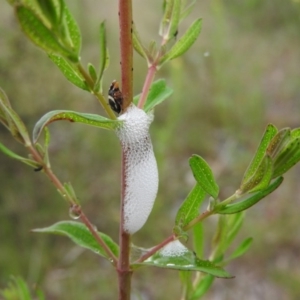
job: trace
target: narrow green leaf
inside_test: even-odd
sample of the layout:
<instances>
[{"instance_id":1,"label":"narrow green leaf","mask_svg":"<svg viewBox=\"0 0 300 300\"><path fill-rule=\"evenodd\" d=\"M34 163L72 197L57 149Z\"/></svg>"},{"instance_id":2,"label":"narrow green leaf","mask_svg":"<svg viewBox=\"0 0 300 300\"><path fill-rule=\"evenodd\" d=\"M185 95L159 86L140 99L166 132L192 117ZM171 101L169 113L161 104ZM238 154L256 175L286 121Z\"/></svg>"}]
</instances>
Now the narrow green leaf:
<instances>
[{"instance_id":1,"label":"narrow green leaf","mask_svg":"<svg viewBox=\"0 0 300 300\"><path fill-rule=\"evenodd\" d=\"M204 235L203 222L198 222L198 223L194 225L192 229L193 231L193 244L194 250L198 258L199 257L201 260L204 256Z\"/></svg>"},{"instance_id":2,"label":"narrow green leaf","mask_svg":"<svg viewBox=\"0 0 300 300\"><path fill-rule=\"evenodd\" d=\"M69 59L77 61L77 56L61 45L51 31L48 29L34 12L34 11L27 7L20 5L16 5L16 14L22 28L24 32L31 40L35 44L44 50L49 54L56 53L69 58Z\"/></svg>"},{"instance_id":3,"label":"narrow green leaf","mask_svg":"<svg viewBox=\"0 0 300 300\"><path fill-rule=\"evenodd\" d=\"M62 57L54 54L49 54L49 58L54 62L61 71L68 81L69 81L81 89L89 91L89 89L84 79L81 75L77 70L75 66L71 64L66 60Z\"/></svg>"},{"instance_id":4,"label":"narrow green leaf","mask_svg":"<svg viewBox=\"0 0 300 300\"><path fill-rule=\"evenodd\" d=\"M107 67L107 55L108 57L107 49L106 30L105 22L104 21L100 24L99 33L99 38L100 56L100 63L99 72L99 76L98 80L101 80L103 76L104 71Z\"/></svg>"},{"instance_id":5,"label":"narrow green leaf","mask_svg":"<svg viewBox=\"0 0 300 300\"><path fill-rule=\"evenodd\" d=\"M292 139L296 138L300 136L300 128L295 128L297 129L293 129L291 132L291 137Z\"/></svg>"},{"instance_id":6,"label":"narrow green leaf","mask_svg":"<svg viewBox=\"0 0 300 300\"><path fill-rule=\"evenodd\" d=\"M260 143L256 152L244 175L243 178L241 185L242 185L246 182L253 176L260 164L264 156L268 146L273 137L275 136L278 130L277 129L274 125L270 124L269 124L266 129Z\"/></svg>"},{"instance_id":7,"label":"narrow green leaf","mask_svg":"<svg viewBox=\"0 0 300 300\"><path fill-rule=\"evenodd\" d=\"M279 130L277 134L274 136L270 142L268 147L267 148L266 153L272 158L276 157L276 156L285 146L290 140L291 136L291 133L290 128L286 128Z\"/></svg>"},{"instance_id":8,"label":"narrow green leaf","mask_svg":"<svg viewBox=\"0 0 300 300\"><path fill-rule=\"evenodd\" d=\"M198 19L191 25L185 33L175 44L166 54L162 56L159 62L160 66L167 61L171 60L185 53L194 43L197 39L200 34L202 26L202 19Z\"/></svg>"},{"instance_id":9,"label":"narrow green leaf","mask_svg":"<svg viewBox=\"0 0 300 300\"><path fill-rule=\"evenodd\" d=\"M10 123L8 119L7 112L6 114L6 109L3 107L11 108L11 105L7 96L5 92L0 87L0 121L9 131L9 123Z\"/></svg>"},{"instance_id":10,"label":"narrow green leaf","mask_svg":"<svg viewBox=\"0 0 300 300\"><path fill-rule=\"evenodd\" d=\"M223 246L224 252L225 252L232 243L236 237L240 230L243 224L245 216L245 212L243 211L235 214L229 215L226 216L226 220L228 224L227 229L228 227L228 230L226 234L226 239Z\"/></svg>"},{"instance_id":11,"label":"narrow green leaf","mask_svg":"<svg viewBox=\"0 0 300 300\"><path fill-rule=\"evenodd\" d=\"M278 155L279 156L275 158L274 167L273 178L275 178L282 175L288 171L293 166L300 161L300 136L298 137L293 139Z\"/></svg>"},{"instance_id":12,"label":"narrow green leaf","mask_svg":"<svg viewBox=\"0 0 300 300\"><path fill-rule=\"evenodd\" d=\"M173 4L172 14L169 27L168 34L168 39L169 39L173 38L178 30L178 28L180 20L181 4L181 0L174 0L174 6Z\"/></svg>"},{"instance_id":13,"label":"narrow green leaf","mask_svg":"<svg viewBox=\"0 0 300 300\"><path fill-rule=\"evenodd\" d=\"M249 237L250 238L246 238L236 249L229 257L226 261L227 262L243 255L248 251L253 241L253 238Z\"/></svg>"},{"instance_id":14,"label":"narrow green leaf","mask_svg":"<svg viewBox=\"0 0 300 300\"><path fill-rule=\"evenodd\" d=\"M176 241L169 244L142 263L133 265L134 266L145 265L163 268L180 270L189 271L199 271L205 273L210 274L216 277L227 278L232 278L232 276L227 272L225 270L209 261L200 260L200 259L196 257L194 253L183 246L178 246L179 241Z\"/></svg>"},{"instance_id":15,"label":"narrow green leaf","mask_svg":"<svg viewBox=\"0 0 300 300\"><path fill-rule=\"evenodd\" d=\"M33 139L35 144L37 141L44 127L55 121L62 120L73 122L81 123L92 126L101 127L99 128L114 130L118 128L122 123L121 121L109 119L95 114L81 113L72 111L64 110L57 110L55 111L51 111L44 115L36 124L33 131Z\"/></svg>"},{"instance_id":16,"label":"narrow green leaf","mask_svg":"<svg viewBox=\"0 0 300 300\"><path fill-rule=\"evenodd\" d=\"M24 124L16 112L4 101L0 101L0 107L1 115L5 116L4 125L8 128L15 139L21 143L26 145L27 146L31 145L31 143L28 132Z\"/></svg>"},{"instance_id":17,"label":"narrow green leaf","mask_svg":"<svg viewBox=\"0 0 300 300\"><path fill-rule=\"evenodd\" d=\"M161 103L169 97L173 92L173 90L166 85L166 83L165 79L159 79L152 84L150 88L144 108L145 112L149 112L151 110L156 106ZM141 94L138 95L133 98L133 103L137 105L138 102Z\"/></svg>"},{"instance_id":18,"label":"narrow green leaf","mask_svg":"<svg viewBox=\"0 0 300 300\"><path fill-rule=\"evenodd\" d=\"M160 36L165 37L168 32L170 20L171 20L174 3L175 0L166 0L168 1L164 1L164 14L160 25L159 34Z\"/></svg>"},{"instance_id":19,"label":"narrow green leaf","mask_svg":"<svg viewBox=\"0 0 300 300\"><path fill-rule=\"evenodd\" d=\"M32 230L35 232L56 234L66 236L70 238L74 243L84 248L88 249L101 256L107 258L106 252L104 250L98 243L90 232L85 225L79 222L71 221L62 221L45 228L37 229ZM98 231L99 235L110 249L114 255L118 256L119 249L117 244L107 235Z\"/></svg>"},{"instance_id":20,"label":"narrow green leaf","mask_svg":"<svg viewBox=\"0 0 300 300\"><path fill-rule=\"evenodd\" d=\"M92 65L94 64L88 63L88 71L90 76L95 83L97 80L97 73L95 67Z\"/></svg>"},{"instance_id":21,"label":"narrow green leaf","mask_svg":"<svg viewBox=\"0 0 300 300\"><path fill-rule=\"evenodd\" d=\"M183 9L180 16L180 21L181 21L187 17L193 10L197 0L193 0L190 4Z\"/></svg>"},{"instance_id":22,"label":"narrow green leaf","mask_svg":"<svg viewBox=\"0 0 300 300\"><path fill-rule=\"evenodd\" d=\"M72 182L66 182L68 183L64 183L64 187L67 192L70 196L71 198L75 200L77 204L80 204L79 201L78 197L77 197L73 187L71 183Z\"/></svg>"},{"instance_id":23,"label":"narrow green leaf","mask_svg":"<svg viewBox=\"0 0 300 300\"><path fill-rule=\"evenodd\" d=\"M193 155L189 160L189 163L193 173L194 177L200 186L210 195L215 199L217 199L219 191L219 188L215 180L212 172L209 166L204 159L197 155Z\"/></svg>"},{"instance_id":24,"label":"narrow green leaf","mask_svg":"<svg viewBox=\"0 0 300 300\"><path fill-rule=\"evenodd\" d=\"M132 30L133 28L132 36L133 46L135 50L139 55L143 57L149 62L150 58L150 55L148 51L144 46L139 35L137 30L134 24L133 23Z\"/></svg>"},{"instance_id":25,"label":"narrow green leaf","mask_svg":"<svg viewBox=\"0 0 300 300\"><path fill-rule=\"evenodd\" d=\"M52 25L54 27L58 27L61 21L62 9L62 0L38 0L39 5L43 12L43 13L48 19Z\"/></svg>"},{"instance_id":26,"label":"narrow green leaf","mask_svg":"<svg viewBox=\"0 0 300 300\"><path fill-rule=\"evenodd\" d=\"M215 212L221 214L235 214L235 213L243 211L249 208L258 202L279 187L283 180L283 177L278 177L269 187L262 191L260 191L249 197L239 202L222 206L222 203L218 205L215 209Z\"/></svg>"},{"instance_id":27,"label":"narrow green leaf","mask_svg":"<svg viewBox=\"0 0 300 300\"><path fill-rule=\"evenodd\" d=\"M0 86L0 100L3 104L4 105L11 108L11 105L8 97L3 89L2 90ZM1 113L1 109L0 111Z\"/></svg>"},{"instance_id":28,"label":"narrow green leaf","mask_svg":"<svg viewBox=\"0 0 300 300\"><path fill-rule=\"evenodd\" d=\"M65 26L67 27L67 31L70 45L71 45L72 49L76 54L76 57L75 62L79 61L79 56L81 48L81 34L78 26L76 21L66 5L65 5L63 9L63 15Z\"/></svg>"},{"instance_id":29,"label":"narrow green leaf","mask_svg":"<svg viewBox=\"0 0 300 300\"><path fill-rule=\"evenodd\" d=\"M241 185L240 190L241 193L250 193L258 191L263 190L268 187L269 184L272 178L273 172L273 162L270 156L269 155L265 155L253 176L246 182Z\"/></svg>"},{"instance_id":30,"label":"narrow green leaf","mask_svg":"<svg viewBox=\"0 0 300 300\"><path fill-rule=\"evenodd\" d=\"M190 299L188 300L199 300L208 290L211 286L213 282L215 277L211 275L208 274L204 276L195 288L195 290Z\"/></svg>"},{"instance_id":31,"label":"narrow green leaf","mask_svg":"<svg viewBox=\"0 0 300 300\"><path fill-rule=\"evenodd\" d=\"M34 168L40 167L38 166L40 165L36 162L30 159L20 156L12 151L6 147L0 142L0 151L1 151L8 156L16 160L23 162L23 163L28 165Z\"/></svg>"},{"instance_id":32,"label":"narrow green leaf","mask_svg":"<svg viewBox=\"0 0 300 300\"><path fill-rule=\"evenodd\" d=\"M32 300L33 298L31 297L29 288L24 280L20 277L16 277L12 276L12 277L6 288L2 290L0 290L0 295L2 295L3 296L5 300L15 300L13 299L22 300Z\"/></svg>"},{"instance_id":33,"label":"narrow green leaf","mask_svg":"<svg viewBox=\"0 0 300 300\"><path fill-rule=\"evenodd\" d=\"M206 193L199 184L196 184L182 204L179 209L176 216L175 221L175 225L177 225L183 227L198 216L199 214L199 208L205 197Z\"/></svg>"}]
</instances>

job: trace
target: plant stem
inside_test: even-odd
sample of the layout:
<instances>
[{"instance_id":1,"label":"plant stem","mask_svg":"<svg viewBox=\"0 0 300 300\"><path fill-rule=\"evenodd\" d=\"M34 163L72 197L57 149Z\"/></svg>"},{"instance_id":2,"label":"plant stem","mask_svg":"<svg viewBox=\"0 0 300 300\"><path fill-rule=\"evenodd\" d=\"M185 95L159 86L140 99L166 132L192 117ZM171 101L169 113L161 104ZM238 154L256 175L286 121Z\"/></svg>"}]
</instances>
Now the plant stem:
<instances>
[{"instance_id":1,"label":"plant stem","mask_svg":"<svg viewBox=\"0 0 300 300\"><path fill-rule=\"evenodd\" d=\"M116 266L118 261L117 257L113 254L109 247L108 247L104 241L99 235L97 231L89 220L83 212L80 206L78 206L79 210L78 211L79 216L80 214L80 218L92 234L98 243L104 250L108 256L112 261L113 265Z\"/></svg>"},{"instance_id":2,"label":"plant stem","mask_svg":"<svg viewBox=\"0 0 300 300\"><path fill-rule=\"evenodd\" d=\"M133 97L133 54L132 31L132 0L119 0L119 19L120 37L121 71L122 84L123 102L123 111L125 111L132 101Z\"/></svg>"},{"instance_id":3,"label":"plant stem","mask_svg":"<svg viewBox=\"0 0 300 300\"><path fill-rule=\"evenodd\" d=\"M172 235L170 236L162 242L154 247L149 251L138 259L135 263L140 263L144 261L155 253L169 243L175 240L176 239L175 235Z\"/></svg>"},{"instance_id":4,"label":"plant stem","mask_svg":"<svg viewBox=\"0 0 300 300\"><path fill-rule=\"evenodd\" d=\"M70 206L75 213L80 217L82 221L87 227L95 238L99 245L103 248L107 255L112 261L115 266L117 265L117 259L115 255L111 251L102 238L98 235L97 231L87 217L83 212L81 208L77 203L77 199L73 199L59 179L56 176L53 172L52 169L47 166L40 155L32 145L27 147L29 151L36 162L37 161L43 168L44 172L57 189L62 196L68 201Z\"/></svg>"},{"instance_id":5,"label":"plant stem","mask_svg":"<svg viewBox=\"0 0 300 300\"><path fill-rule=\"evenodd\" d=\"M122 91L123 97L123 105L122 109L123 113L131 103L133 98L133 56L132 33L132 0L119 0L119 18L120 40L121 70ZM126 187L126 155L122 147L121 196L119 240L120 252L117 270L118 274L119 288L119 300L129 300L131 292L131 283L132 271L130 268L130 234L127 233L124 228L124 211Z\"/></svg>"},{"instance_id":6,"label":"plant stem","mask_svg":"<svg viewBox=\"0 0 300 300\"><path fill-rule=\"evenodd\" d=\"M142 109L143 108L147 98L150 88L155 76L157 69L155 64L152 64L148 69L147 75L146 77L142 91L142 93L138 103L138 108Z\"/></svg>"},{"instance_id":7,"label":"plant stem","mask_svg":"<svg viewBox=\"0 0 300 300\"><path fill-rule=\"evenodd\" d=\"M130 234L126 233L124 226L124 211L126 187L126 155L122 147L122 161L121 184L121 194L120 217L119 240L120 253L117 270L118 271L119 289L119 300L129 300L131 292L131 282L132 272L130 269Z\"/></svg>"},{"instance_id":8,"label":"plant stem","mask_svg":"<svg viewBox=\"0 0 300 300\"><path fill-rule=\"evenodd\" d=\"M101 93L95 91L94 88L94 84L93 80L80 63L78 63L77 66L77 68L80 73L84 78L92 94L94 94L99 101L102 106L107 114L111 119L116 119L116 117L112 110L108 104L106 99L105 99Z\"/></svg>"},{"instance_id":9,"label":"plant stem","mask_svg":"<svg viewBox=\"0 0 300 300\"><path fill-rule=\"evenodd\" d=\"M201 214L196 218L194 219L183 228L184 231L186 231L193 227L196 223L200 222L209 216L215 213L213 212L215 211L207 211L209 210L206 211Z\"/></svg>"}]
</instances>

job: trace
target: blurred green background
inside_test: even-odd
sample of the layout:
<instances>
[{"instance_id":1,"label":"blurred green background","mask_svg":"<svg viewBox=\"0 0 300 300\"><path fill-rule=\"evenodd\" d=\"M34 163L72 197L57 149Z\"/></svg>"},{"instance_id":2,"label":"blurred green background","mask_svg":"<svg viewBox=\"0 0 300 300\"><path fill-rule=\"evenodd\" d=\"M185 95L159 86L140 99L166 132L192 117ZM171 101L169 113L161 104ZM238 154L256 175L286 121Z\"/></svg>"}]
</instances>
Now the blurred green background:
<instances>
[{"instance_id":1,"label":"blurred green background","mask_svg":"<svg viewBox=\"0 0 300 300\"><path fill-rule=\"evenodd\" d=\"M133 243L143 247L151 247L169 235L173 227L176 211L194 183L187 160L194 152L204 157L211 165L221 189L221 198L227 197L236 190L267 123L272 123L280 127L300 127L300 0L257 0L233 1L212 0L197 2L195 10L179 29L179 37L193 20L199 16L203 17L203 28L199 39L187 54L162 68L156 78L165 77L174 91L173 96L156 109L151 134L159 165L160 187L154 210L144 228L133 237ZM31 233L30 229L43 227L69 218L67 206L44 175L12 160L0 153L0 287L4 287L10 275L21 275L31 286L38 285L46 292L46 299L116 299L116 275L107 262L87 251L82 250L63 237ZM300 166L296 166L286 174L284 183L276 192L248 211L239 239L254 236L254 244L246 255L226 267L237 278L230 280L217 279L206 299L300 299ZM67 122L58 122L50 126L51 138L50 156L53 169L62 181L71 181L86 213L99 230L109 234L116 240L118 236L120 159L120 149L117 138L110 132ZM10 6L3 0L0 7L0 86L6 91L14 107L31 131L36 121L49 110L64 109L103 114L103 110L92 96L71 85L44 53L31 44L21 32ZM111 63L104 80L104 89L108 88L113 79L120 80L117 1L67 0L79 24L83 37L82 60L85 65L89 62L98 65L98 27L101 21L106 20ZM133 277L133 290L137 299L179 299L180 288L178 274L169 270L145 268L138 271ZM134 0L134 19L141 35L146 43L157 36L161 11L161 1ZM134 70L134 91L140 93L146 71L146 63L136 55ZM14 141L5 128L0 126L0 141L18 153L25 154L24 149ZM205 221L208 248L216 218Z\"/></svg>"}]
</instances>

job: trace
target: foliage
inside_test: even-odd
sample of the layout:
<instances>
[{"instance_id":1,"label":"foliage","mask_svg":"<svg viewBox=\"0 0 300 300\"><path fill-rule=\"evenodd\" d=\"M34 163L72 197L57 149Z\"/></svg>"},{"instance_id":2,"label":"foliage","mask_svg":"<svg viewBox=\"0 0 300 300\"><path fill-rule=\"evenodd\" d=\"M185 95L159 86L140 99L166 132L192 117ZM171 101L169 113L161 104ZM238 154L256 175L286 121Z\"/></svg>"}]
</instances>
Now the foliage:
<instances>
[{"instance_id":1,"label":"foliage","mask_svg":"<svg viewBox=\"0 0 300 300\"><path fill-rule=\"evenodd\" d=\"M130 264L131 271L143 266L153 266L170 269L180 270L185 299L199 299L207 292L215 277L231 278L233 276L223 269L226 264L246 253L252 243L252 238L247 238L232 252L228 254L229 249L242 226L244 211L259 202L279 187L283 180L283 175L300 160L300 129L285 128L280 130L270 123L266 129L256 152L246 171L236 192L225 199L220 199L220 189L208 163L198 155L193 155L189 161L196 183L181 205L175 217L175 224L171 236L156 246L144 251L139 257L132 260ZM101 23L99 33L100 56L98 73L92 64L88 64L86 70L81 63L81 35L78 25L63 0L52 0L48 2L42 1L23 1L13 4L17 18L26 36L37 46L44 51L69 82L75 86L95 96L102 106L109 118L100 115L64 110L51 111L44 115L35 125L32 140L24 123L12 107L4 91L0 90L0 121L9 130L13 137L25 147L29 153L29 158L20 156L0 143L0 149L3 153L32 167L37 171L43 171L55 185L58 191L69 204L72 219L80 218L83 223L72 221L62 221L36 231L64 235L70 238L75 244L88 249L108 259L116 269L119 259L121 243L117 244L106 234L97 231L82 211L78 198L70 183L61 183L51 169L48 150L50 137L47 126L54 121L65 120L117 131L125 124L117 119L103 94L102 81L109 64L105 22ZM155 73L165 64L182 55L194 44L201 32L202 20L198 18L177 41L179 23L191 12L195 0L185 7L185 0L164 1L164 11L160 28L161 43L158 47L155 42L151 42L148 48L142 42L136 26L133 27L133 45L137 53L145 59L148 67L147 79L141 94L134 97L133 102L149 114L171 95L173 91L162 78L154 82ZM218 215L218 226L212 241L211 252L208 259L203 259L204 237L202 227L202 221L212 215ZM192 227L195 252L187 248L182 255L162 255L163 248L178 240L186 241ZM22 290L29 295L23 299L30 299L29 293L21 280L16 280L10 290ZM208 200L208 208L199 214L204 200ZM37 143L41 133L45 134L44 145ZM188 271L194 271L195 276L187 275ZM6 294L8 300L9 293L7 289Z\"/></svg>"}]
</instances>

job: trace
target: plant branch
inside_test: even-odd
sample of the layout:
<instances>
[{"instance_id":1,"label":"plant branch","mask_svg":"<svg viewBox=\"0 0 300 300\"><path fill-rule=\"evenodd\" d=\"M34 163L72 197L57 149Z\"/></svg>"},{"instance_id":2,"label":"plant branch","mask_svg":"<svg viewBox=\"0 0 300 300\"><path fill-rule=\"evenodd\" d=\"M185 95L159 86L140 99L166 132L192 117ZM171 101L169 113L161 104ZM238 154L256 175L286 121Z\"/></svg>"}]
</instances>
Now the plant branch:
<instances>
[{"instance_id":1,"label":"plant branch","mask_svg":"<svg viewBox=\"0 0 300 300\"><path fill-rule=\"evenodd\" d=\"M206 211L201 214L196 218L194 219L183 228L184 231L186 231L193 227L196 224L200 222L209 216L215 213L214 210L210 211L206 210L208 211Z\"/></svg>"},{"instance_id":2,"label":"plant branch","mask_svg":"<svg viewBox=\"0 0 300 300\"><path fill-rule=\"evenodd\" d=\"M78 215L80 215L80 218L82 221L86 226L94 237L95 239L98 243L104 250L110 259L111 259L114 266L117 266L118 261L117 257L113 254L109 247L108 247L104 241L99 235L97 231L93 225L86 216L81 209L82 208L78 205L76 205L76 207L78 210Z\"/></svg>"},{"instance_id":3,"label":"plant branch","mask_svg":"<svg viewBox=\"0 0 300 300\"><path fill-rule=\"evenodd\" d=\"M115 255L111 251L102 238L100 237L92 224L83 212L81 208L77 203L77 199L73 199L64 186L49 167L44 163L43 159L40 155L32 145L27 147L35 161L37 161L43 168L44 173L47 175L51 182L52 182L59 192L69 203L73 213L74 213L80 217L82 221L87 227L98 243L104 250L109 258L110 258L115 266L117 265L117 259Z\"/></svg>"},{"instance_id":4,"label":"plant branch","mask_svg":"<svg viewBox=\"0 0 300 300\"><path fill-rule=\"evenodd\" d=\"M152 64L148 69L147 75L145 80L141 95L138 104L138 108L142 109L144 106L149 92L150 88L155 76L157 69L155 64Z\"/></svg>"},{"instance_id":5,"label":"plant branch","mask_svg":"<svg viewBox=\"0 0 300 300\"><path fill-rule=\"evenodd\" d=\"M144 261L166 245L175 240L176 238L176 236L174 235L169 236L169 237L159 244L152 248L146 253L137 260L136 259L135 263L140 263Z\"/></svg>"},{"instance_id":6,"label":"plant branch","mask_svg":"<svg viewBox=\"0 0 300 300\"><path fill-rule=\"evenodd\" d=\"M107 100L104 98L102 94L94 90L95 83L88 73L87 73L83 67L79 62L77 65L77 68L80 73L84 78L92 94L94 94L99 101L102 106L107 114L111 119L116 119L116 117L112 110L108 104Z\"/></svg>"},{"instance_id":7,"label":"plant branch","mask_svg":"<svg viewBox=\"0 0 300 300\"><path fill-rule=\"evenodd\" d=\"M125 111L132 101L133 97L133 54L132 31L132 0L119 0L119 18L120 38L121 72L122 83L123 103L123 111Z\"/></svg>"},{"instance_id":8,"label":"plant branch","mask_svg":"<svg viewBox=\"0 0 300 300\"><path fill-rule=\"evenodd\" d=\"M124 228L124 207L125 203L126 183L126 154L122 147L122 161L121 184L121 193L120 216L119 241L120 252L117 270L118 271L119 289L119 300L130 300L131 282L132 272L130 269L130 234L127 233Z\"/></svg>"}]
</instances>

